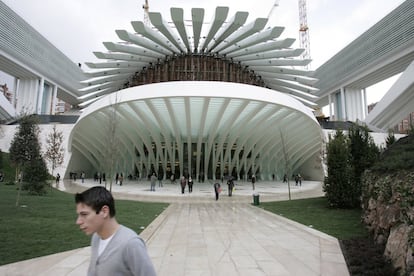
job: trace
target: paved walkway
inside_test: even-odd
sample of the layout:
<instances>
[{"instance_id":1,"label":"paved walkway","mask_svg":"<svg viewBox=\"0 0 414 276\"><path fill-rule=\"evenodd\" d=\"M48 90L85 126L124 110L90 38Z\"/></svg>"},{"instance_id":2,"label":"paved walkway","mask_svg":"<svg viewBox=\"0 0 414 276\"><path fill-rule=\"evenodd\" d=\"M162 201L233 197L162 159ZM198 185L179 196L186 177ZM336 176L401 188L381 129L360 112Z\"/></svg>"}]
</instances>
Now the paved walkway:
<instances>
[{"instance_id":1,"label":"paved walkway","mask_svg":"<svg viewBox=\"0 0 414 276\"><path fill-rule=\"evenodd\" d=\"M337 239L313 229L253 206L253 192L251 183L237 182L233 197L228 197L225 184L219 200L215 201L213 193L212 183L195 183L193 192L182 195L178 184L165 183L162 188L157 186L155 192L149 191L149 182L126 181L123 186L113 185L112 189L115 199L129 199L145 201L171 202L168 208L145 229L140 234L147 243L148 251L156 269L158 275L223 275L227 276L240 275L331 275L340 276L349 274ZM66 275L71 276L86 275L89 258L89 247L70 251L11 264L0 267L0 275ZM259 194L260 201L287 200L289 196L289 190L285 182L258 182L254 192ZM304 181L301 187L291 184L290 194L292 199L319 196L323 195L321 183ZM67 182L60 184L59 188L72 193L83 190L98 183L87 179L84 183Z\"/></svg>"}]
</instances>

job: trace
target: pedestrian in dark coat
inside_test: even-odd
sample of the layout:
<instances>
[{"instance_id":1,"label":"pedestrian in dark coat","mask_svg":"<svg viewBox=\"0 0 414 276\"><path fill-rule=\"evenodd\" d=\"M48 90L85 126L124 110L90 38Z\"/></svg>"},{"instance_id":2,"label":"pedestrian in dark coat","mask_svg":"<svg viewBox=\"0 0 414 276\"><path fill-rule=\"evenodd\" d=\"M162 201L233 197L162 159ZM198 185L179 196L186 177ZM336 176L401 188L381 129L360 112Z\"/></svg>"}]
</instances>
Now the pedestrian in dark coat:
<instances>
[{"instance_id":1,"label":"pedestrian in dark coat","mask_svg":"<svg viewBox=\"0 0 414 276\"><path fill-rule=\"evenodd\" d=\"M231 197L232 195L233 190L234 186L234 182L232 177L230 177L227 182L228 188L228 196Z\"/></svg>"},{"instance_id":2,"label":"pedestrian in dark coat","mask_svg":"<svg viewBox=\"0 0 414 276\"><path fill-rule=\"evenodd\" d=\"M192 177L190 176L188 180L188 183L189 193L192 193L193 183Z\"/></svg>"},{"instance_id":3,"label":"pedestrian in dark coat","mask_svg":"<svg viewBox=\"0 0 414 276\"><path fill-rule=\"evenodd\" d=\"M183 195L185 193L186 181L186 180L184 176L182 176L180 181L181 187L181 191Z\"/></svg>"},{"instance_id":4,"label":"pedestrian in dark coat","mask_svg":"<svg viewBox=\"0 0 414 276\"><path fill-rule=\"evenodd\" d=\"M217 181L214 185L215 197L217 201L219 198L219 194L221 191L221 187L219 183Z\"/></svg>"},{"instance_id":5,"label":"pedestrian in dark coat","mask_svg":"<svg viewBox=\"0 0 414 276\"><path fill-rule=\"evenodd\" d=\"M253 190L255 190L255 186L256 178L254 174L251 179L252 185Z\"/></svg>"}]
</instances>

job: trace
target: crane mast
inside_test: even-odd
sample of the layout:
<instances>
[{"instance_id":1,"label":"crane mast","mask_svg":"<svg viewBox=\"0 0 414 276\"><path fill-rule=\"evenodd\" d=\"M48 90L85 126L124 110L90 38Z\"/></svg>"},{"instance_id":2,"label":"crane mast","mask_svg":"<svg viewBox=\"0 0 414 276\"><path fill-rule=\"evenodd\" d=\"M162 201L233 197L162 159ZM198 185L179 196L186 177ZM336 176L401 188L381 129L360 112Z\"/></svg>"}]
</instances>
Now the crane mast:
<instances>
[{"instance_id":1,"label":"crane mast","mask_svg":"<svg viewBox=\"0 0 414 276\"><path fill-rule=\"evenodd\" d=\"M273 13L275 8L279 6L279 0L276 0L274 4L269 12L268 16L266 17L269 19Z\"/></svg>"},{"instance_id":2,"label":"crane mast","mask_svg":"<svg viewBox=\"0 0 414 276\"><path fill-rule=\"evenodd\" d=\"M144 24L148 26L150 22L149 19L149 7L148 0L145 0L145 2L142 7L144 11Z\"/></svg>"},{"instance_id":3,"label":"crane mast","mask_svg":"<svg viewBox=\"0 0 414 276\"><path fill-rule=\"evenodd\" d=\"M310 59L310 46L309 33L309 29L307 23L307 21L306 0L299 0L298 5L299 3L299 36L300 48L306 49L302 55L302 59ZM307 65L305 69L309 69L309 65Z\"/></svg>"}]
</instances>

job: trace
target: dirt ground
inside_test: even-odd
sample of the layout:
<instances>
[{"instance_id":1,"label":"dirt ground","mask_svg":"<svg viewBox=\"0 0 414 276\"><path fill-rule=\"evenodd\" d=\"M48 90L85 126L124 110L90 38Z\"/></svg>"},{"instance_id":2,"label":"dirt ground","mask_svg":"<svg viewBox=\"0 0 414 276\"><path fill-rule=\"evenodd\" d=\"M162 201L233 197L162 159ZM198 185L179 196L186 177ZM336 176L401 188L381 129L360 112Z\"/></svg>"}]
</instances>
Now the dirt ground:
<instances>
[{"instance_id":1,"label":"dirt ground","mask_svg":"<svg viewBox=\"0 0 414 276\"><path fill-rule=\"evenodd\" d=\"M386 260L382 254L385 250L380 246L375 244L371 238L358 238L360 239L343 240L339 241L347 263L348 269L351 276L395 276L399 275L397 270L394 269L390 262Z\"/></svg>"}]
</instances>

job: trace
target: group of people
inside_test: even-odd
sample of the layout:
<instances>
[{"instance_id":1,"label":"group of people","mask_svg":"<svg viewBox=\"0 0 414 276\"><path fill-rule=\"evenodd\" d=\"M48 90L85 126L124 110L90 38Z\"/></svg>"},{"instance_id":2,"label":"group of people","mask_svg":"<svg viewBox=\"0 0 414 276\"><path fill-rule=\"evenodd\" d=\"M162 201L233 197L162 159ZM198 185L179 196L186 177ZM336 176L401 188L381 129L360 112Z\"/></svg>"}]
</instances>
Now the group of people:
<instances>
[{"instance_id":1,"label":"group of people","mask_svg":"<svg viewBox=\"0 0 414 276\"><path fill-rule=\"evenodd\" d=\"M188 192L191 193L192 193L193 189L193 181L191 176L190 175L188 179L184 176L182 176L180 180L181 192L183 194L185 193L185 189L188 184Z\"/></svg>"},{"instance_id":2,"label":"group of people","mask_svg":"<svg viewBox=\"0 0 414 276\"><path fill-rule=\"evenodd\" d=\"M181 193L184 194L185 192L186 187L188 184L188 192L191 193L192 193L193 189L193 180L191 176L187 178L184 176L182 176L180 180ZM154 171L150 178L150 191L155 191L155 188L157 180L158 180L159 184L159 187L163 187L162 181L163 180L158 177L158 179ZM172 184L176 183L175 182L175 179L173 174L171 177Z\"/></svg>"},{"instance_id":3,"label":"group of people","mask_svg":"<svg viewBox=\"0 0 414 276\"><path fill-rule=\"evenodd\" d=\"M228 189L228 196L231 197L235 188L235 185L233 177L229 177L227 181ZM218 200L219 198L219 196L222 191L222 189L220 183L217 182L213 185L215 194L215 199Z\"/></svg>"},{"instance_id":4,"label":"group of people","mask_svg":"<svg viewBox=\"0 0 414 276\"><path fill-rule=\"evenodd\" d=\"M295 180L295 182L296 184L294 185L299 186L297 185L301 186L302 184L302 177L299 173L294 175L293 176Z\"/></svg>"},{"instance_id":5,"label":"group of people","mask_svg":"<svg viewBox=\"0 0 414 276\"><path fill-rule=\"evenodd\" d=\"M106 180L106 178L105 173L96 172L94 175L94 180L96 183L98 180L101 185L102 181L105 182Z\"/></svg>"},{"instance_id":6,"label":"group of people","mask_svg":"<svg viewBox=\"0 0 414 276\"><path fill-rule=\"evenodd\" d=\"M115 183L121 186L122 186L124 177L123 174L124 173L116 173L115 179Z\"/></svg>"},{"instance_id":7,"label":"group of people","mask_svg":"<svg viewBox=\"0 0 414 276\"><path fill-rule=\"evenodd\" d=\"M300 173L296 173L298 174L293 174L292 177L295 181L295 185L298 186L298 185L301 186L302 184L302 177ZM288 177L286 173L283 178L283 183L287 183L288 181Z\"/></svg>"}]
</instances>

